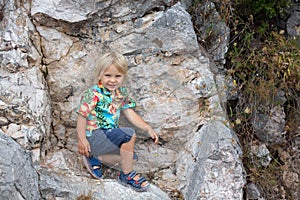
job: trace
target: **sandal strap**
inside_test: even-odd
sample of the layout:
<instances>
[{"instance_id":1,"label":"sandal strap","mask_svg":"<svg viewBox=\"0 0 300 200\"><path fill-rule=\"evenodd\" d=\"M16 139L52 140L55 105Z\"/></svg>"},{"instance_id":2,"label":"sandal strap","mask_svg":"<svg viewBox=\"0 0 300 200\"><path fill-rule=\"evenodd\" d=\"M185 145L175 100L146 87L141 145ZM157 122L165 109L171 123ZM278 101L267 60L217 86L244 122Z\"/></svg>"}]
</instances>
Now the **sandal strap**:
<instances>
[{"instance_id":1,"label":"sandal strap","mask_svg":"<svg viewBox=\"0 0 300 200\"><path fill-rule=\"evenodd\" d=\"M146 181L148 181L143 177L142 177L138 179L137 182L138 183L140 184Z\"/></svg>"},{"instance_id":2,"label":"sandal strap","mask_svg":"<svg viewBox=\"0 0 300 200\"><path fill-rule=\"evenodd\" d=\"M134 170L132 171L128 174L124 174L127 178L128 179L133 179L137 174L138 173Z\"/></svg>"},{"instance_id":3,"label":"sandal strap","mask_svg":"<svg viewBox=\"0 0 300 200\"><path fill-rule=\"evenodd\" d=\"M130 186L134 189L138 191L144 191L148 189L149 187L149 183L145 184L147 185L142 186L142 182L143 183L148 181L143 177L141 177L136 180L133 178L137 176L137 172L134 170L127 174L124 174L122 171L119 177L119 180L125 185Z\"/></svg>"}]
</instances>

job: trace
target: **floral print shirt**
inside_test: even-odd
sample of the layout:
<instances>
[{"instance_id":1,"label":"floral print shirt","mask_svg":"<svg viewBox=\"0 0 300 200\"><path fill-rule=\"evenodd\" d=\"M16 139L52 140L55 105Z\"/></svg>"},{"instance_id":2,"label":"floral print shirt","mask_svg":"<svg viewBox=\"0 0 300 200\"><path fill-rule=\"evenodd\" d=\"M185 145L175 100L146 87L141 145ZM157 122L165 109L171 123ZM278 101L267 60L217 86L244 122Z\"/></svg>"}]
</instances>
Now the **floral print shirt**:
<instances>
[{"instance_id":1,"label":"floral print shirt","mask_svg":"<svg viewBox=\"0 0 300 200\"><path fill-rule=\"evenodd\" d=\"M136 105L135 101L129 97L126 88L120 86L115 92L115 96L108 90L99 82L99 84L93 86L87 90L85 92L82 97L80 104L76 112L81 115L87 119L87 123L86 134L87 136L91 136L93 131L100 128L103 129L107 129L118 128L119 124L120 111L129 108L134 108Z\"/></svg>"}]
</instances>

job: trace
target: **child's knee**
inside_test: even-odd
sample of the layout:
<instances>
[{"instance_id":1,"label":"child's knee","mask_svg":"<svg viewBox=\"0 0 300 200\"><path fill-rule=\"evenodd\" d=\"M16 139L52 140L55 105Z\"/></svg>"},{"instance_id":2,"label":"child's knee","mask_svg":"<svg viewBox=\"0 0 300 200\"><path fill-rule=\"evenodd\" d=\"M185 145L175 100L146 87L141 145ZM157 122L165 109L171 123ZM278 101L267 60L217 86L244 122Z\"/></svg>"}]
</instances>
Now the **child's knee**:
<instances>
[{"instance_id":1,"label":"child's knee","mask_svg":"<svg viewBox=\"0 0 300 200\"><path fill-rule=\"evenodd\" d=\"M137 136L135 132L131 137L130 141L134 141L135 142Z\"/></svg>"}]
</instances>

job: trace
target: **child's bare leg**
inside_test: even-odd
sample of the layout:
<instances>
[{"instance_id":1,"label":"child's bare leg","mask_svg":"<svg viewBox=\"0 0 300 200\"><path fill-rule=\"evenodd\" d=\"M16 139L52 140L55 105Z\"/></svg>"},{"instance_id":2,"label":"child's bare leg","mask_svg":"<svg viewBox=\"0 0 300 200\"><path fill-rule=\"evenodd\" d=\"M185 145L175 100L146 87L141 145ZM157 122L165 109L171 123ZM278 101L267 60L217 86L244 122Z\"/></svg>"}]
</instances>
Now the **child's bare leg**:
<instances>
[{"instance_id":1,"label":"child's bare leg","mask_svg":"<svg viewBox=\"0 0 300 200\"><path fill-rule=\"evenodd\" d=\"M106 155L102 155L97 158L106 165L113 167L115 167L119 168L121 163L121 156L116 154L104 154Z\"/></svg>"},{"instance_id":2,"label":"child's bare leg","mask_svg":"<svg viewBox=\"0 0 300 200\"><path fill-rule=\"evenodd\" d=\"M121 150L120 152L122 163L122 170L124 174L126 174L130 173L133 169L133 163L134 147L136 136L135 134L134 134L129 142L125 143L124 142L121 146ZM149 183L146 181L142 183L142 187L147 185ZM140 178L138 174L137 176L134 177L134 180L138 180Z\"/></svg>"},{"instance_id":3,"label":"child's bare leg","mask_svg":"<svg viewBox=\"0 0 300 200\"><path fill-rule=\"evenodd\" d=\"M102 155L98 157L99 160L106 165L119 170L121 169L121 156L116 154L104 154L106 155ZM135 161L137 160L133 160L133 163L137 162Z\"/></svg>"},{"instance_id":4,"label":"child's bare leg","mask_svg":"<svg viewBox=\"0 0 300 200\"><path fill-rule=\"evenodd\" d=\"M122 144L120 150L121 160L122 166L122 170L124 174L130 173L133 169L133 156L135 140L136 139L136 135L134 134L129 142L125 143Z\"/></svg>"}]
</instances>

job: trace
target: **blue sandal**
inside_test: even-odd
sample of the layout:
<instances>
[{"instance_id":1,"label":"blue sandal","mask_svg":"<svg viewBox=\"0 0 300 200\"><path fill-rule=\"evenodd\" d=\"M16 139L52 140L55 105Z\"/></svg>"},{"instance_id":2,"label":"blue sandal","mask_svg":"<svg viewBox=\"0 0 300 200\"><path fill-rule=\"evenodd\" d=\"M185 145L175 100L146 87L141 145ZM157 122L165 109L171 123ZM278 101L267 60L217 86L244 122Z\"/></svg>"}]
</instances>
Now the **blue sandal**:
<instances>
[{"instance_id":1,"label":"blue sandal","mask_svg":"<svg viewBox=\"0 0 300 200\"><path fill-rule=\"evenodd\" d=\"M101 161L94 157L93 156L89 157L83 156L83 161L85 165L85 166L89 172L93 177L97 179L101 179L103 174L102 169L102 165Z\"/></svg>"},{"instance_id":2,"label":"blue sandal","mask_svg":"<svg viewBox=\"0 0 300 200\"><path fill-rule=\"evenodd\" d=\"M147 190L150 186L150 184L148 183L144 186L142 186L143 183L148 181L143 177L141 177L137 180L134 180L134 177L137 176L136 170L135 172L134 170L127 174L124 174L121 170L121 172L118 178L118 182L127 187L131 187L133 189L138 192L142 192Z\"/></svg>"}]
</instances>

